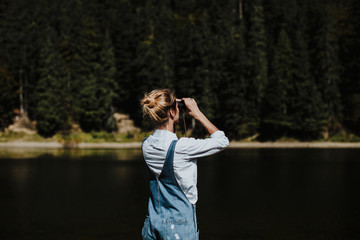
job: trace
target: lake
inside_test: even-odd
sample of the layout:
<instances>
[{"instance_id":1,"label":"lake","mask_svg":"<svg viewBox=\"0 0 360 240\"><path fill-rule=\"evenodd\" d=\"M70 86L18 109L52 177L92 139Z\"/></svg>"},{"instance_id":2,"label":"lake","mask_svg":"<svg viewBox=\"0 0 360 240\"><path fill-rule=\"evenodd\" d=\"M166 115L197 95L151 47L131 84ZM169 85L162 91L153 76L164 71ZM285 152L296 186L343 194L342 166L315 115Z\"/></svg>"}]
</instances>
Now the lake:
<instances>
[{"instance_id":1,"label":"lake","mask_svg":"<svg viewBox=\"0 0 360 240\"><path fill-rule=\"evenodd\" d=\"M197 208L201 239L220 240L236 239L251 240L305 239L310 240L344 240L360 239L360 149L299 149L228 149L216 155L198 160L199 174L198 184L199 192L199 200ZM140 150L78 150L0 149L0 240L7 240L43 240L83 240L141 239L141 228L146 214L148 197L148 181L145 167Z\"/></svg>"}]
</instances>

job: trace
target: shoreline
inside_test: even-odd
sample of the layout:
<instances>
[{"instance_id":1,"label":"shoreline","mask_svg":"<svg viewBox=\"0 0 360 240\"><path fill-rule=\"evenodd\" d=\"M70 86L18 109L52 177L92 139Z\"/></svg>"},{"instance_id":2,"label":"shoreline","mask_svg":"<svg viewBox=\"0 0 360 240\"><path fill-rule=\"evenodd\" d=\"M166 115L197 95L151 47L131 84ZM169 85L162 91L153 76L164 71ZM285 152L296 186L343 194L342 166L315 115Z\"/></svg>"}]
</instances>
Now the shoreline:
<instances>
[{"instance_id":1,"label":"shoreline","mask_svg":"<svg viewBox=\"0 0 360 240\"><path fill-rule=\"evenodd\" d=\"M62 149L66 148L71 149L141 149L141 142L115 143L117 142L97 143L77 143L64 144L57 142L32 142L14 141L9 142L0 142L0 150L7 148L32 148L41 149L39 148L48 149ZM239 142L233 141L235 142L230 142L229 148L360 148L360 142Z\"/></svg>"}]
</instances>

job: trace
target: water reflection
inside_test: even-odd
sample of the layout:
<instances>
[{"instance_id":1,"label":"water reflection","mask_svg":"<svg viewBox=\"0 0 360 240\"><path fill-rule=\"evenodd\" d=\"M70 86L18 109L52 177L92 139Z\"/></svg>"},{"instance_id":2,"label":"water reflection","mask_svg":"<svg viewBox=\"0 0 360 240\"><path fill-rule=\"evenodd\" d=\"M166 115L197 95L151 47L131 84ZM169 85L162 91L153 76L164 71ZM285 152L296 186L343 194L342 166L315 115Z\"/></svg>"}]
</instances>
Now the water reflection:
<instances>
[{"instance_id":1,"label":"water reflection","mask_svg":"<svg viewBox=\"0 0 360 240\"><path fill-rule=\"evenodd\" d=\"M199 162L199 187L201 191L199 206L200 219L202 223L202 236L206 239L353 239L360 234L359 230L348 223L360 223L359 208L354 203L355 199L360 200L359 191L353 191L360 181L359 174L354 174L354 169L359 169L360 163L357 158L360 150L308 149L290 149L286 150L274 149L234 149L226 151L219 156L212 157L207 161ZM341 236L346 233L348 238ZM353 178L352 182L347 180ZM225 234L224 229L228 230Z\"/></svg>"},{"instance_id":2,"label":"water reflection","mask_svg":"<svg viewBox=\"0 0 360 240\"><path fill-rule=\"evenodd\" d=\"M30 173L30 169L26 166L19 166L14 168L13 167L11 175L13 178L13 183L14 185L20 193L26 189L28 180Z\"/></svg>"},{"instance_id":3,"label":"water reflection","mask_svg":"<svg viewBox=\"0 0 360 240\"><path fill-rule=\"evenodd\" d=\"M358 189L360 180L358 172L360 166L359 149L229 149L217 155L199 160L199 191L198 213L202 239L264 239L268 240L283 239L335 239L360 239L360 212L358 205L360 198ZM1 152L0 163L0 222L0 239L139 239L140 231L146 211L148 188L147 176L140 150L48 150L30 150L20 152L8 149L6 153Z\"/></svg>"},{"instance_id":4,"label":"water reflection","mask_svg":"<svg viewBox=\"0 0 360 240\"><path fill-rule=\"evenodd\" d=\"M133 160L134 158L138 158L141 153L141 149L90 149L41 149L33 148L35 149L27 148L0 148L0 159L28 159L41 157L45 156L56 157L61 157L75 159L85 159L88 157L93 159L96 158L104 158L114 160L124 161Z\"/></svg>"}]
</instances>

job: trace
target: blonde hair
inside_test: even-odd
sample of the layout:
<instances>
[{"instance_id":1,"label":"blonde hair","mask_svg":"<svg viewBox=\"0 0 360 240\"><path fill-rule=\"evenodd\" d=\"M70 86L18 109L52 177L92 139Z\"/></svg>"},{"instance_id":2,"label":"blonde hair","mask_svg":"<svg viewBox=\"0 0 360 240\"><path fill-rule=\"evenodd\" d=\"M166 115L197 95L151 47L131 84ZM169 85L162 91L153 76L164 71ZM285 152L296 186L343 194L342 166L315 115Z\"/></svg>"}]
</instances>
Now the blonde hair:
<instances>
[{"instance_id":1,"label":"blonde hair","mask_svg":"<svg viewBox=\"0 0 360 240\"><path fill-rule=\"evenodd\" d=\"M145 94L144 98L141 100L141 104L144 117L148 117L156 128L163 126L169 119L168 111L172 108L176 108L176 97L174 91L167 89L158 89L152 91L149 93Z\"/></svg>"}]
</instances>

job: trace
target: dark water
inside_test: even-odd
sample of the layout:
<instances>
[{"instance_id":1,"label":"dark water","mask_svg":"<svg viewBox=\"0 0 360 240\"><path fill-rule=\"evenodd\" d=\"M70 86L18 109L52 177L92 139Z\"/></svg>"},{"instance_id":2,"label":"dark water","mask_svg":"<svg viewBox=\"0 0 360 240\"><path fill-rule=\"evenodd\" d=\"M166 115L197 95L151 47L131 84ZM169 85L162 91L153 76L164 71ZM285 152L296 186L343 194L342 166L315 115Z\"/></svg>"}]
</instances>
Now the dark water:
<instances>
[{"instance_id":1,"label":"dark water","mask_svg":"<svg viewBox=\"0 0 360 240\"><path fill-rule=\"evenodd\" d=\"M310 240L360 239L360 149L228 149L220 154L199 160L199 189L198 216L200 227L200 238L204 240L238 239L251 240L305 239ZM146 211L148 190L146 173L139 150L82 150L72 151L50 150L44 151L38 150L30 151L8 150L0 149L0 239L27 239L42 240L62 239L66 240L125 239L140 239L140 232Z\"/></svg>"}]
</instances>

